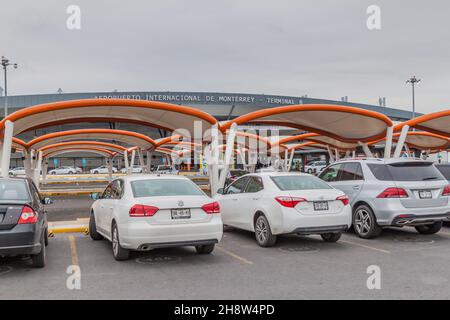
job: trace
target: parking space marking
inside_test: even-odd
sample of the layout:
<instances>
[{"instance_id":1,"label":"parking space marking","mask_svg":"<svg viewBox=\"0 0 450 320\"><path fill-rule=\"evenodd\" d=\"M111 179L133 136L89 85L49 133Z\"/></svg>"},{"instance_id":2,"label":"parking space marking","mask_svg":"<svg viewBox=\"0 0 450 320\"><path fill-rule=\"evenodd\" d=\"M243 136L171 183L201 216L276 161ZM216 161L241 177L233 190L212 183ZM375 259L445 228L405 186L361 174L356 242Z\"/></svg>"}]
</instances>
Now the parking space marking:
<instances>
[{"instance_id":1,"label":"parking space marking","mask_svg":"<svg viewBox=\"0 0 450 320\"><path fill-rule=\"evenodd\" d=\"M246 259L226 249L222 247L217 246L216 248L220 251L230 256L239 261L249 265L253 265L253 262Z\"/></svg>"},{"instance_id":2,"label":"parking space marking","mask_svg":"<svg viewBox=\"0 0 450 320\"><path fill-rule=\"evenodd\" d=\"M374 247L361 244L356 242L345 240L339 240L339 242L346 243L352 245L358 246L364 248L376 251L384 253L391 253L390 251Z\"/></svg>"},{"instance_id":3,"label":"parking space marking","mask_svg":"<svg viewBox=\"0 0 450 320\"><path fill-rule=\"evenodd\" d=\"M77 250L76 241L75 237L73 235L69 235L68 237L70 244L71 253L72 265L76 265L79 266L79 262Z\"/></svg>"}]
</instances>

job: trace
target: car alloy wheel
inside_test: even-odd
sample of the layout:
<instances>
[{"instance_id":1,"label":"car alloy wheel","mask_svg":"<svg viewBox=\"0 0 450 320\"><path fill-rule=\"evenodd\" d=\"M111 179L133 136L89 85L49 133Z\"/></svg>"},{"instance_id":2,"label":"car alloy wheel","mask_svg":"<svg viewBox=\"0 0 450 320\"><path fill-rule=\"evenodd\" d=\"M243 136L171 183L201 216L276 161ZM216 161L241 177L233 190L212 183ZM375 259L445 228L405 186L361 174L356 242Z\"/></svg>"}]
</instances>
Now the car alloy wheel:
<instances>
[{"instance_id":1,"label":"car alloy wheel","mask_svg":"<svg viewBox=\"0 0 450 320\"><path fill-rule=\"evenodd\" d=\"M256 225L255 232L259 242L263 244L266 240L268 235L268 229L264 219L263 219L260 217L259 217L256 223Z\"/></svg>"},{"instance_id":2,"label":"car alloy wheel","mask_svg":"<svg viewBox=\"0 0 450 320\"><path fill-rule=\"evenodd\" d=\"M119 243L118 236L117 227L115 227L113 228L112 239L112 244L114 255L117 256L118 254L119 247Z\"/></svg>"},{"instance_id":3,"label":"car alloy wheel","mask_svg":"<svg viewBox=\"0 0 450 320\"><path fill-rule=\"evenodd\" d=\"M355 215L355 228L358 234L365 235L369 233L371 229L372 221L371 217L369 212L363 208L361 208L356 211Z\"/></svg>"}]
</instances>

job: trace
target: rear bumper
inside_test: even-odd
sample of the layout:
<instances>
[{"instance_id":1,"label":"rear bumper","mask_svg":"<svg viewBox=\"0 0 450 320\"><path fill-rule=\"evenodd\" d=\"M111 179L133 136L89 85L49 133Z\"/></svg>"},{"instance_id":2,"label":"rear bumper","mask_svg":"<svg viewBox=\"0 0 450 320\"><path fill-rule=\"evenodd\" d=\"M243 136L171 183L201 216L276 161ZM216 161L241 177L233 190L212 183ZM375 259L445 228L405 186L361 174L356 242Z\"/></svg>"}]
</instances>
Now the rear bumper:
<instances>
[{"instance_id":1,"label":"rear bumper","mask_svg":"<svg viewBox=\"0 0 450 320\"><path fill-rule=\"evenodd\" d=\"M38 254L41 250L41 246L40 242L41 236L41 230L38 225L32 224L25 224L23 225L16 225L13 229L9 230L0 230L0 256L30 255Z\"/></svg>"},{"instance_id":2,"label":"rear bumper","mask_svg":"<svg viewBox=\"0 0 450 320\"><path fill-rule=\"evenodd\" d=\"M301 227L296 229L291 233L302 235L318 234L333 233L344 232L348 230L349 226L347 225L338 225L334 226L314 227L307 227L305 228Z\"/></svg>"},{"instance_id":3,"label":"rear bumper","mask_svg":"<svg viewBox=\"0 0 450 320\"><path fill-rule=\"evenodd\" d=\"M421 215L420 216L414 215L409 215L405 216L405 215L395 217L392 222L392 225L397 226L411 226L424 224L428 224L440 221L450 221L450 212L448 213L443 214Z\"/></svg>"},{"instance_id":4,"label":"rear bumper","mask_svg":"<svg viewBox=\"0 0 450 320\"><path fill-rule=\"evenodd\" d=\"M188 246L217 243L221 240L223 233L223 225L220 216L212 218L210 222L194 223L190 223L174 225L164 225L141 223L126 223L118 225L121 245L126 249L139 250L144 250L143 247L154 248Z\"/></svg>"}]
</instances>

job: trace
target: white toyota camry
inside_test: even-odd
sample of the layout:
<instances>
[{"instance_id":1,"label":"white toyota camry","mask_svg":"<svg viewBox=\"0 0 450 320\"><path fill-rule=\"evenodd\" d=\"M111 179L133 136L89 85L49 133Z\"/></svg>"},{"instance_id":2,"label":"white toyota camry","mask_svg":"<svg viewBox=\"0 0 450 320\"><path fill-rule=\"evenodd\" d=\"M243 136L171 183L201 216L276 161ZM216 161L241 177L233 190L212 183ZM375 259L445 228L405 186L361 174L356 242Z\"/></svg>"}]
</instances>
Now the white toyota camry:
<instances>
[{"instance_id":1,"label":"white toyota camry","mask_svg":"<svg viewBox=\"0 0 450 320\"><path fill-rule=\"evenodd\" d=\"M199 254L208 254L212 252L216 243L222 239L223 228L219 204L206 195L194 182L183 176L161 175L137 175L135 176L126 176L112 181L101 196L93 194L94 199L100 197L92 204L89 228L91 239L96 240L107 239L112 242L113 254L116 260L125 260L129 258L130 250L146 251L156 248L182 246L194 246Z\"/></svg>"},{"instance_id":2,"label":"white toyota camry","mask_svg":"<svg viewBox=\"0 0 450 320\"><path fill-rule=\"evenodd\" d=\"M317 177L307 174L271 172L265 172L246 175L235 181L224 190L219 190L216 200L220 203L223 224L254 232L257 241L260 246L267 247L274 245L279 234L297 234L301 235L320 234L323 240L329 242L336 242L341 237L341 233L347 230L351 225L351 209L348 198L342 191L335 189Z\"/></svg>"}]
</instances>

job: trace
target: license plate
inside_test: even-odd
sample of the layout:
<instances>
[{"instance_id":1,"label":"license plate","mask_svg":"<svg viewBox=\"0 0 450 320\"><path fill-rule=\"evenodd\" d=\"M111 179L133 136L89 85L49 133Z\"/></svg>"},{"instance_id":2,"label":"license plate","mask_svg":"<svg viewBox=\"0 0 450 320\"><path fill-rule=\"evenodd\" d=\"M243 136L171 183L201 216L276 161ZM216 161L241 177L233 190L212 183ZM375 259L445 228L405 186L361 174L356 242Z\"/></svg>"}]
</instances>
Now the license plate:
<instances>
[{"instance_id":1,"label":"license plate","mask_svg":"<svg viewBox=\"0 0 450 320\"><path fill-rule=\"evenodd\" d=\"M422 190L420 191L419 192L419 197L422 199L428 199L432 198L432 194L431 191L426 190Z\"/></svg>"},{"instance_id":2,"label":"license plate","mask_svg":"<svg viewBox=\"0 0 450 320\"><path fill-rule=\"evenodd\" d=\"M320 202L314 202L314 210L317 211L325 211L329 209L328 206L328 202L324 201Z\"/></svg>"},{"instance_id":3,"label":"license plate","mask_svg":"<svg viewBox=\"0 0 450 320\"><path fill-rule=\"evenodd\" d=\"M191 214L190 209L172 209L171 211L171 215L172 219L189 219L191 218Z\"/></svg>"}]
</instances>

